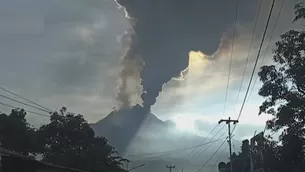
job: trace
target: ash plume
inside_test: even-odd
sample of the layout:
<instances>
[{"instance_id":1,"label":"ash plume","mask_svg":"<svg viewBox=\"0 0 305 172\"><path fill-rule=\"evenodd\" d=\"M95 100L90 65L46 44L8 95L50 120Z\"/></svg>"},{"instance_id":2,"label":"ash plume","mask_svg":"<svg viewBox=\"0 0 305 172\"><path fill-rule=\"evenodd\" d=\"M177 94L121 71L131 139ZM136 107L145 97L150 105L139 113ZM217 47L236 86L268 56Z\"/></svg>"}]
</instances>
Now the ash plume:
<instances>
[{"instance_id":1,"label":"ash plume","mask_svg":"<svg viewBox=\"0 0 305 172\"><path fill-rule=\"evenodd\" d=\"M120 104L119 106L125 108L130 107L136 104L141 104L137 98L140 97L141 91L142 89L140 84L141 82L140 73L141 67L142 69L143 64L136 51L136 47L135 45L136 43L134 39L135 34L133 30L131 29L124 33L121 39L121 43L125 45L129 46L125 54L121 60L122 69L119 73L120 83L118 89L118 93L116 98ZM132 83L134 84L129 84Z\"/></svg>"},{"instance_id":2,"label":"ash plume","mask_svg":"<svg viewBox=\"0 0 305 172\"><path fill-rule=\"evenodd\" d=\"M141 96L143 103L143 107L149 109L156 101L156 99L162 90L162 86L173 78L180 76L181 72L187 69L189 61L189 51L200 51L209 54L213 54L217 51L222 35L234 21L234 16L235 4L227 0L218 0L214 1L202 0L115 0L118 5L124 9L127 18L131 21L133 31L130 48L131 53L124 58L133 59L142 58L144 65L140 71L141 83L143 88ZM246 2L241 2L240 6L247 5L252 0L246 0ZM247 14L243 14L242 19L246 19Z\"/></svg>"}]
</instances>

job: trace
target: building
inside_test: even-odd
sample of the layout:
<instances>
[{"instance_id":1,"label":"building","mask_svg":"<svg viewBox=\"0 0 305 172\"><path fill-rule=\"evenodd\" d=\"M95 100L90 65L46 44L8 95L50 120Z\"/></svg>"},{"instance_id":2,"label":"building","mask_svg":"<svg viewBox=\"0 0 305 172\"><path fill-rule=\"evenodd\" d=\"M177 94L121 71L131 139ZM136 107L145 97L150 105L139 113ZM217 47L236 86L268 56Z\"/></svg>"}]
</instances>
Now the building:
<instances>
[{"instance_id":1,"label":"building","mask_svg":"<svg viewBox=\"0 0 305 172\"><path fill-rule=\"evenodd\" d=\"M263 152L264 136L264 132L262 132L256 135L252 138L251 137L250 144L251 149L250 160L251 172L263 172L264 170L264 159Z\"/></svg>"},{"instance_id":2,"label":"building","mask_svg":"<svg viewBox=\"0 0 305 172\"><path fill-rule=\"evenodd\" d=\"M58 166L53 164L47 163L33 159L34 158L27 157L22 155L0 147L0 172L18 172L22 171L23 172L86 172L86 171L69 168L68 167Z\"/></svg>"}]
</instances>

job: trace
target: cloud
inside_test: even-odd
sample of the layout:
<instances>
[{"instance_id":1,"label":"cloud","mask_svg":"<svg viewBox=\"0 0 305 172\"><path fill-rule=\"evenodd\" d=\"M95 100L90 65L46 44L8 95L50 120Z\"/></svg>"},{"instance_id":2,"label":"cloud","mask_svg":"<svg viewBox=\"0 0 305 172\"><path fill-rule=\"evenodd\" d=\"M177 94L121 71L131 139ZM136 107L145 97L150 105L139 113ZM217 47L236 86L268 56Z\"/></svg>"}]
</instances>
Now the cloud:
<instances>
[{"instance_id":1,"label":"cloud","mask_svg":"<svg viewBox=\"0 0 305 172\"><path fill-rule=\"evenodd\" d=\"M0 77L2 86L55 110L65 105L72 111L84 114L89 121L96 121L108 114L116 103L116 94L117 76L119 69L120 59L126 47L122 47L119 42L119 37L131 26L124 16L124 12L117 9L116 4L111 0L64 0L41 1L29 0L1 0L0 5L0 56L1 60L0 67ZM158 102L153 108L153 112L164 120L177 112L209 112L214 110L211 105L217 109L216 111L222 111L227 77L229 51L230 47L226 47L223 56L217 59L209 60L203 66L203 70L197 69L192 73L193 77L186 82L180 82L173 80L163 86L163 92L158 98ZM240 6L239 17L239 28L233 58L231 78L228 100L229 110L235 102L245 58L248 49L253 23L254 14L257 6L250 6L246 2ZM222 41L227 41L230 45L234 4L220 6L224 10L215 11L216 18L211 21L211 14L207 15L206 20L201 19L201 24L206 25L208 37L198 38L188 38L200 43L205 42L202 47L207 46L211 48L196 48L190 50L211 54L215 52L221 41L222 36L228 37ZM289 28L294 27L290 25L293 13L292 8L296 1L285 1L285 6L276 30L274 40L276 40L278 35ZM259 23L260 29L257 33L253 50L250 58L245 83L248 79L258 43L261 33L268 6L269 0L264 6ZM210 33L214 30L209 23L217 25L222 22L223 16L230 18L218 33ZM29 118L36 123L40 123L44 119L30 114ZM0 107L2 111L9 111L9 108ZM275 8L277 12L281 3L277 3ZM173 44L171 49L176 50L178 46ZM20 106L1 99L0 101ZM272 19L270 25L275 24ZM188 59L187 52L184 57ZM267 37L271 34L269 30ZM218 7L218 3L213 6ZM243 15L246 10L247 15Z\"/></svg>"},{"instance_id":2,"label":"cloud","mask_svg":"<svg viewBox=\"0 0 305 172\"><path fill-rule=\"evenodd\" d=\"M1 57L0 72L1 86L7 88L28 98L55 110L59 109L61 106L66 105L70 111L85 114L88 121L95 121L103 117L110 112L115 104L115 88L120 57L123 53L123 49L118 42L118 38L124 31L130 27L129 23L125 20L123 12L118 10L114 1L110 0L105 0L101 1L93 0L84 1L78 0L73 0L59 1L61 0L35 2L31 0L22 1L20 0L5 0L0 2L0 24L0 47ZM40 123L43 119L33 116L28 117L35 123ZM8 108L2 107L3 111L8 111ZM21 105L14 104L16 107ZM14 102L6 102L12 104Z\"/></svg>"},{"instance_id":3,"label":"cloud","mask_svg":"<svg viewBox=\"0 0 305 172\"><path fill-rule=\"evenodd\" d=\"M150 108L150 106L155 104L157 98L162 90L162 86L174 77L178 76L180 72L188 66L188 53L192 50L196 51L200 50L210 54L214 53L217 49L222 34L234 20L231 10L234 5L228 1L214 2L200 1L166 0L145 1L137 0L135 1L121 0L116 1L125 8L128 14L135 22L133 28L135 36L133 37L132 52L135 59L138 55L143 61L144 65L140 73L142 81L143 91L141 95L143 102L143 106ZM249 16L249 11L244 11L243 16L241 20L246 20ZM247 4L256 5L256 1L247 1ZM209 15L213 15L213 19L209 20ZM241 6L246 5L242 1ZM215 11L215 8L220 9Z\"/></svg>"},{"instance_id":4,"label":"cloud","mask_svg":"<svg viewBox=\"0 0 305 172\"><path fill-rule=\"evenodd\" d=\"M213 54L213 58L201 59L200 63L197 59L189 58L189 64L196 64L195 66L189 65L190 68L185 80L179 81L173 79L168 83L163 86L163 91L158 98L156 105L153 108L153 112L165 119L171 118L169 114L176 114L197 111L202 114L198 116L207 115L205 110L215 106L214 111L220 114L223 110L224 102L226 91L230 58L231 54L232 38L233 28L231 27L224 33L221 40L219 38L220 45L217 51ZM249 61L245 73L243 85L237 102L237 96L244 70L252 36L255 16L256 11L252 11L252 21L248 20L244 21L239 19L237 23L237 27L233 53L232 63L226 111L230 111L224 115L236 116L237 112L230 112L240 108L241 101L245 93L257 54L259 45L261 40L268 13L270 7L271 1L263 2L263 3L251 50L249 56ZM279 35L289 29L301 27L296 24L292 24L294 2L289 1L284 3L284 7L272 38L270 46L267 53L265 64L270 63L275 41L279 40ZM270 39L272 29L275 23L276 16L279 11L281 2L277 2L275 6L269 27L258 63L258 68L262 63L262 59L265 53L267 44ZM256 86L251 95L251 99L256 99L261 100L256 96L260 83L258 79ZM257 69L253 82L256 77ZM260 105L257 102L257 108Z\"/></svg>"}]
</instances>

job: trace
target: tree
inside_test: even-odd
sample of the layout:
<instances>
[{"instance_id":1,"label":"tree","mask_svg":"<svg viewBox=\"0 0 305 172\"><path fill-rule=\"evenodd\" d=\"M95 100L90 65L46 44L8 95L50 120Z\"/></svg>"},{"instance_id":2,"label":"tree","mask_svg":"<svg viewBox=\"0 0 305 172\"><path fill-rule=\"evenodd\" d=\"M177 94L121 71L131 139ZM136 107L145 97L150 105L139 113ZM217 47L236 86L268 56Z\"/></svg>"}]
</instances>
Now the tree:
<instances>
[{"instance_id":1,"label":"tree","mask_svg":"<svg viewBox=\"0 0 305 172\"><path fill-rule=\"evenodd\" d=\"M233 170L235 172L249 172L250 170L250 164L249 153L250 149L249 144L249 140L243 140L242 142L241 151L238 155L232 156Z\"/></svg>"},{"instance_id":2,"label":"tree","mask_svg":"<svg viewBox=\"0 0 305 172\"><path fill-rule=\"evenodd\" d=\"M287 172L286 165L282 159L282 156L280 155L280 151L282 147L275 141L268 137L269 138L264 138L263 143L262 141L263 144L255 146L251 151L249 141L250 140L246 140L242 141L241 152L236 155L234 152L234 156L232 155L233 168L233 172L249 172L251 171L250 166L250 156L252 156L252 160L257 162L262 159L255 159L262 156L263 156L263 163L261 167L264 168L264 172ZM219 165L219 167L221 163L222 167L225 167L223 170L225 172L230 172L230 162L225 163L221 162L220 161Z\"/></svg>"},{"instance_id":3,"label":"tree","mask_svg":"<svg viewBox=\"0 0 305 172\"><path fill-rule=\"evenodd\" d=\"M0 141L1 147L5 148L18 153L22 154L26 156L33 154L36 154L38 150L37 151L38 146L36 144L37 138L36 133L36 129L28 124L25 118L26 114L26 112L22 109L13 109L9 115L4 114L0 114Z\"/></svg>"},{"instance_id":4,"label":"tree","mask_svg":"<svg viewBox=\"0 0 305 172\"><path fill-rule=\"evenodd\" d=\"M100 137L95 137L95 133L86 120L82 116L67 112L67 108L62 108L59 113L55 112L51 115L49 124L43 125L39 128L39 133L40 143L44 146L43 157L43 161L51 162L51 163L80 169L94 171L125 171L120 167L123 162L128 161L120 157L113 147L108 144L106 138Z\"/></svg>"},{"instance_id":5,"label":"tree","mask_svg":"<svg viewBox=\"0 0 305 172\"><path fill-rule=\"evenodd\" d=\"M280 172L284 169L281 167L285 166L285 163L282 163L281 155L280 153L281 147L278 142L273 140L270 136L267 136L267 138L263 138L263 141L259 148L262 153L263 159L263 164L262 168L267 172Z\"/></svg>"},{"instance_id":6,"label":"tree","mask_svg":"<svg viewBox=\"0 0 305 172\"><path fill-rule=\"evenodd\" d=\"M281 41L276 42L276 47L273 58L275 65L269 65L263 66L258 74L263 84L259 91L259 95L265 98L265 100L260 107L259 114L264 113L273 115L273 118L267 122L268 129L275 131L283 129L280 139L282 146L280 152L282 160L285 161L286 171L303 170L305 169L303 165L305 161L304 156L305 151L304 149L305 139L304 141L305 133L305 53L305 34L304 30L291 30L281 35ZM298 21L305 18L305 8L303 3L300 3L295 6L295 15L294 22Z\"/></svg>"},{"instance_id":7,"label":"tree","mask_svg":"<svg viewBox=\"0 0 305 172\"><path fill-rule=\"evenodd\" d=\"M243 172L249 172L250 170L250 148L249 139L248 141L247 139L242 141L241 152L239 155L241 163L242 169Z\"/></svg>"},{"instance_id":8,"label":"tree","mask_svg":"<svg viewBox=\"0 0 305 172\"><path fill-rule=\"evenodd\" d=\"M218 165L218 171L221 172L226 172L227 168L227 167L226 163L222 162L221 161Z\"/></svg>"}]
</instances>

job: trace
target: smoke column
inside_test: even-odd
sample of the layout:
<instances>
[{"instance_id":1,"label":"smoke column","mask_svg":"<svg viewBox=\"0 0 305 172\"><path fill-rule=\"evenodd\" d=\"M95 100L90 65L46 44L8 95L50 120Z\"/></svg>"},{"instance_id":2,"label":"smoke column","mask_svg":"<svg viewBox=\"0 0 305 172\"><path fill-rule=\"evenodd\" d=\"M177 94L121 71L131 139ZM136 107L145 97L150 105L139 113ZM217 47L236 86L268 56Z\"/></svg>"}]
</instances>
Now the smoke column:
<instances>
[{"instance_id":1,"label":"smoke column","mask_svg":"<svg viewBox=\"0 0 305 172\"><path fill-rule=\"evenodd\" d=\"M130 30L126 31L122 37L121 40L122 43L129 46L122 60L121 59L121 63L123 67L121 71L119 73L120 83L118 89L118 93L116 98L119 102L121 107L125 108L129 107L135 104L131 104L137 101L131 99L134 97L139 97L141 93L142 88L140 86L141 79L140 78L140 71L143 65L143 64L136 52L136 48L135 44L136 44L134 37L135 36L134 32L131 28ZM127 82L130 81L134 83L131 88L130 84Z\"/></svg>"},{"instance_id":2,"label":"smoke column","mask_svg":"<svg viewBox=\"0 0 305 172\"><path fill-rule=\"evenodd\" d=\"M235 3L225 0L217 0L213 1L207 0L115 0L119 6L123 6L127 18L131 20L133 32L131 35L131 40L130 53L124 57L130 59L135 59L140 58L144 61L140 71L141 83L143 88L141 96L143 103L143 107L149 109L156 101L156 99L162 90L162 86L174 77L179 77L182 71L184 71L188 66L190 51L201 51L211 55L216 52L223 34L233 22L234 18ZM252 0L247 0L246 4Z\"/></svg>"}]
</instances>

